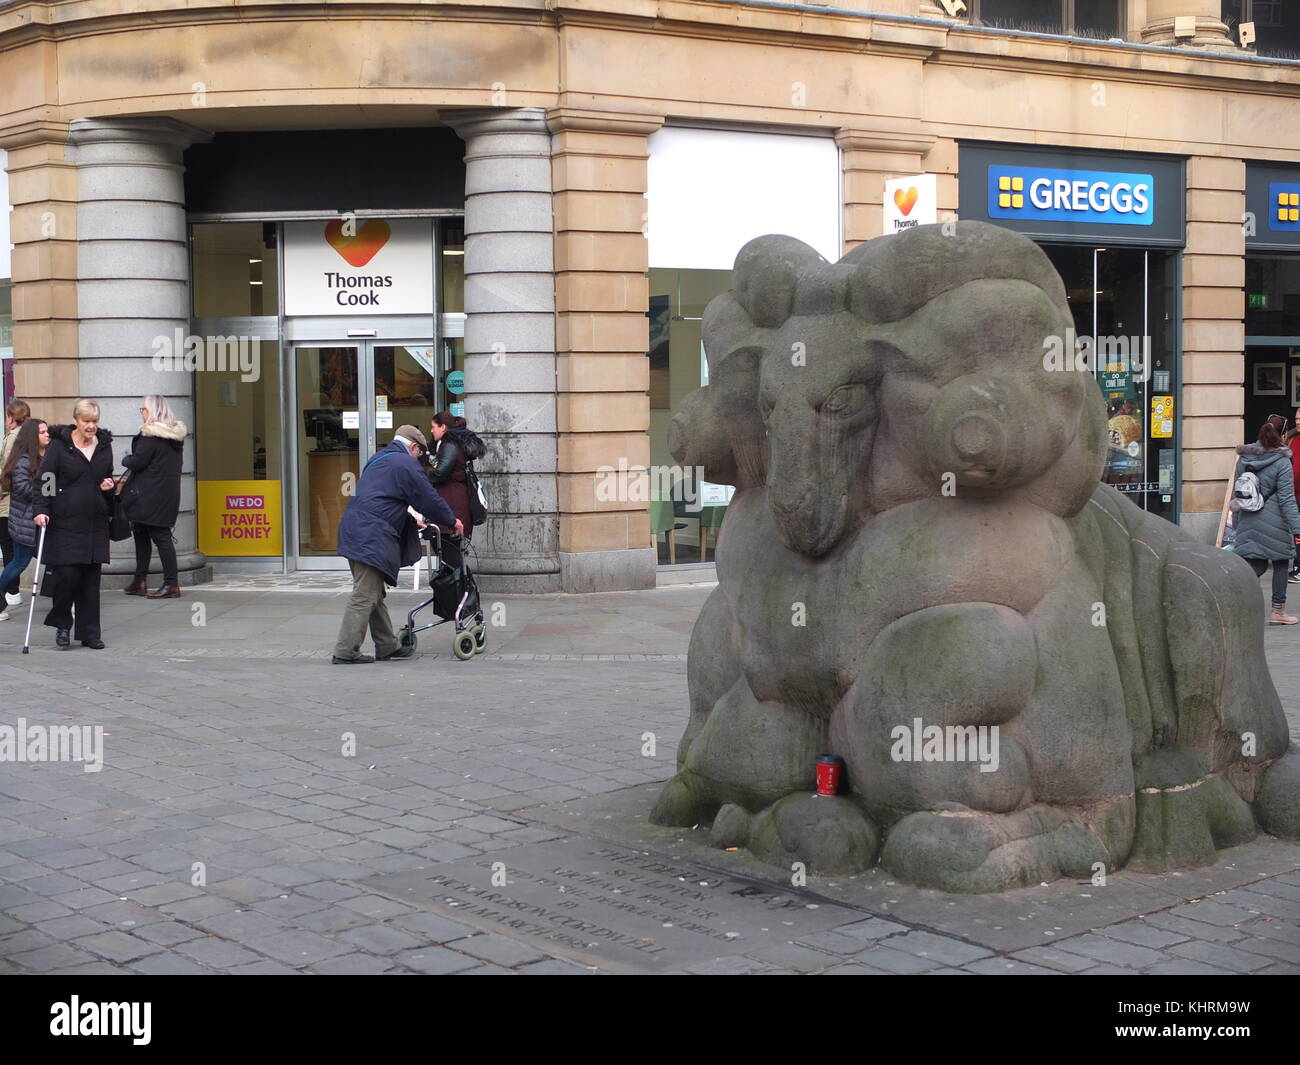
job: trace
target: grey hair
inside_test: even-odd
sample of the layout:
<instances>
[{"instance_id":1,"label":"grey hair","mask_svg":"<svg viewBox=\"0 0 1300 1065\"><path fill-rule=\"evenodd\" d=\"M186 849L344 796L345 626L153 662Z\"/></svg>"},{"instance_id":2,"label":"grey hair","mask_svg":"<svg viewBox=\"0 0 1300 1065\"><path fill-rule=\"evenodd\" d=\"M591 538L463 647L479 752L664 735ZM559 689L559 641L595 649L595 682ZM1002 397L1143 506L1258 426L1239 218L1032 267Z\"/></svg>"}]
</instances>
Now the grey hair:
<instances>
[{"instance_id":1,"label":"grey hair","mask_svg":"<svg viewBox=\"0 0 1300 1065\"><path fill-rule=\"evenodd\" d=\"M151 394L143 397L142 404L149 412L149 421L170 422L174 420L173 414L168 401L163 395Z\"/></svg>"}]
</instances>

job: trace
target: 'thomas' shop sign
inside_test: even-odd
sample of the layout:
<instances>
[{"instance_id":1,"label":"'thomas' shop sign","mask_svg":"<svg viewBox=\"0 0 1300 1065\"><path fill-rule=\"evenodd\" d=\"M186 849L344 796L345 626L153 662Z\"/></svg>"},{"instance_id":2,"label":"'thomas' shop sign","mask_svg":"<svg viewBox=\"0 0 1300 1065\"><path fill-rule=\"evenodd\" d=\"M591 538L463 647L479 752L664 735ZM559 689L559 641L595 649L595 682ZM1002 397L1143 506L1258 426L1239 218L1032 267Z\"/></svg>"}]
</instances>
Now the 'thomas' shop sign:
<instances>
[{"instance_id":1,"label":"'thomas' shop sign","mask_svg":"<svg viewBox=\"0 0 1300 1065\"><path fill-rule=\"evenodd\" d=\"M285 313L289 315L363 315L432 314L434 305L432 225L428 219L386 219L350 218L285 224Z\"/></svg>"}]
</instances>

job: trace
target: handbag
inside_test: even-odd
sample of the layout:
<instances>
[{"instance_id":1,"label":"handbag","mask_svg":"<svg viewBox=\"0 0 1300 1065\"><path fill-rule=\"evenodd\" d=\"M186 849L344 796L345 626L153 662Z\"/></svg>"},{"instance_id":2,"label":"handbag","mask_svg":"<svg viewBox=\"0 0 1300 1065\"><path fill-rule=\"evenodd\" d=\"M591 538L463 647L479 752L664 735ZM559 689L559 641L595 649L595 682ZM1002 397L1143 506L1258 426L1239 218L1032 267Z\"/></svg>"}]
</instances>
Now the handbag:
<instances>
[{"instance_id":1,"label":"handbag","mask_svg":"<svg viewBox=\"0 0 1300 1065\"><path fill-rule=\"evenodd\" d=\"M472 524L476 527L485 524L487 520L487 507L486 498L480 481L474 469L472 461L466 463L465 471L468 490L468 506Z\"/></svg>"},{"instance_id":2,"label":"handbag","mask_svg":"<svg viewBox=\"0 0 1300 1065\"><path fill-rule=\"evenodd\" d=\"M111 511L109 527L110 540L117 542L124 540L132 536L131 523L126 514L124 501L121 493L129 475L129 471L120 477L115 485L111 503Z\"/></svg>"}]
</instances>

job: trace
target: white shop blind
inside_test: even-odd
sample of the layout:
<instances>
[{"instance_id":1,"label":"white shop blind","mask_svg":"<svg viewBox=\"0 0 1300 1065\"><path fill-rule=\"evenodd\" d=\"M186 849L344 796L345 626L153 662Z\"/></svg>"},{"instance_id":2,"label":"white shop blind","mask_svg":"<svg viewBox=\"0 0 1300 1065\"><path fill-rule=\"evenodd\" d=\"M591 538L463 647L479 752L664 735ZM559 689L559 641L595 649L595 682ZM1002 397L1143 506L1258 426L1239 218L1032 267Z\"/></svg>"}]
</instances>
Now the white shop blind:
<instances>
[{"instance_id":1,"label":"white shop blind","mask_svg":"<svg viewBox=\"0 0 1300 1065\"><path fill-rule=\"evenodd\" d=\"M793 236L808 244L834 263L841 254L840 152L831 137L666 127L649 136L648 221L649 264L652 268L731 269L738 250L752 238L773 232Z\"/></svg>"},{"instance_id":2,"label":"white shop blind","mask_svg":"<svg viewBox=\"0 0 1300 1065\"><path fill-rule=\"evenodd\" d=\"M5 168L7 164L7 152L0 149L0 279L7 279L11 277L11 255L9 215L11 210L9 202L8 177Z\"/></svg>"}]
</instances>

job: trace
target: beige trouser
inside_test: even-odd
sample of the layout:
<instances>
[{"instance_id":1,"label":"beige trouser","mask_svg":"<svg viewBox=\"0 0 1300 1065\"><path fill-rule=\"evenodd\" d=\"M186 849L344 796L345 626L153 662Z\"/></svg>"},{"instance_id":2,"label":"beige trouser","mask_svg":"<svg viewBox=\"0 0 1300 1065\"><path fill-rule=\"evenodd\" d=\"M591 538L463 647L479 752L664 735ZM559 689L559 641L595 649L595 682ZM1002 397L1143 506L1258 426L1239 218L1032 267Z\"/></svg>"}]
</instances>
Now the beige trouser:
<instances>
[{"instance_id":1,"label":"beige trouser","mask_svg":"<svg viewBox=\"0 0 1300 1065\"><path fill-rule=\"evenodd\" d=\"M376 657L384 657L396 651L400 645L394 633L385 600L387 587L384 576L375 568L360 562L349 560L354 583L352 594L345 610L334 652L335 657L349 659L357 658L368 627L374 643Z\"/></svg>"}]
</instances>

